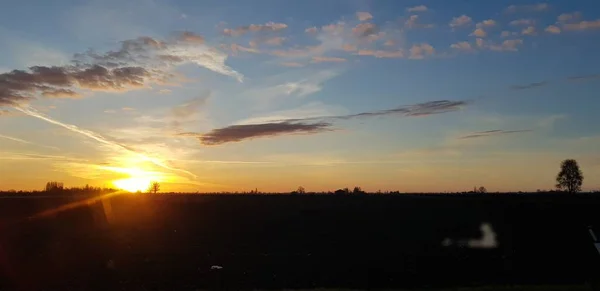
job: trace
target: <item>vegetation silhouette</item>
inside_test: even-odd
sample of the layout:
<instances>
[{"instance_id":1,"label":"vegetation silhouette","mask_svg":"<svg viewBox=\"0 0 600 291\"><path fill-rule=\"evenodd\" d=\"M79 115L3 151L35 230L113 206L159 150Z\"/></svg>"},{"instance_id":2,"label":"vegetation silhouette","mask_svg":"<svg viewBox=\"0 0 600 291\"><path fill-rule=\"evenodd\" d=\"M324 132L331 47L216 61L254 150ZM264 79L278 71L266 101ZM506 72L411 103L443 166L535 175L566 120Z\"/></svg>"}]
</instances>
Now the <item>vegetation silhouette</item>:
<instances>
[{"instance_id":1,"label":"vegetation silhouette","mask_svg":"<svg viewBox=\"0 0 600 291\"><path fill-rule=\"evenodd\" d=\"M150 193L156 194L157 193L160 191L160 186L161 186L159 182L157 181L152 181L149 186L148 191Z\"/></svg>"},{"instance_id":2,"label":"vegetation silhouette","mask_svg":"<svg viewBox=\"0 0 600 291\"><path fill-rule=\"evenodd\" d=\"M561 169L556 178L557 183L556 186L557 189L566 191L569 193L576 193L581 191L581 187L583 183L584 178L582 172L579 167L577 161L573 159L567 159L561 162Z\"/></svg>"}]
</instances>

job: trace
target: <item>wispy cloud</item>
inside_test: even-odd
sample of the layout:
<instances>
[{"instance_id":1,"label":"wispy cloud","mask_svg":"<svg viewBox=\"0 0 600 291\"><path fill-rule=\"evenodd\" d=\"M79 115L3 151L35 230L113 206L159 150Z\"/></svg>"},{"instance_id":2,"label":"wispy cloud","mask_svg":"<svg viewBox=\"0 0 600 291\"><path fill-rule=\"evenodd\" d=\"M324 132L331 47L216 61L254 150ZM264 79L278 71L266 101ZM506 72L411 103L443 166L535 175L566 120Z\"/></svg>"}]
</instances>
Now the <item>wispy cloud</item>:
<instances>
[{"instance_id":1,"label":"wispy cloud","mask_svg":"<svg viewBox=\"0 0 600 291\"><path fill-rule=\"evenodd\" d=\"M508 6L505 10L506 13L527 12L538 12L545 11L549 10L550 6L546 3L536 3L538 4L524 5L512 5Z\"/></svg>"},{"instance_id":2,"label":"wispy cloud","mask_svg":"<svg viewBox=\"0 0 600 291\"><path fill-rule=\"evenodd\" d=\"M54 66L31 66L28 71L14 70L0 75L0 105L12 105L26 102L33 99L38 95L49 97L62 98L67 97L71 98L80 96L76 89L113 92L144 88L150 83L164 83L172 76L169 72L170 67L188 63L192 63L221 74L227 75L242 81L242 75L225 65L227 55L199 43L199 37L188 32L170 42L164 42L148 37L142 37L122 42L119 50L101 54L91 51L75 55L74 65Z\"/></svg>"},{"instance_id":3,"label":"wispy cloud","mask_svg":"<svg viewBox=\"0 0 600 291\"><path fill-rule=\"evenodd\" d=\"M494 136L510 134L517 133L531 132L532 130L528 129L518 130L508 130L494 129L496 130L492 130L476 132L466 135L458 137L458 139L470 139L477 138L490 137Z\"/></svg>"},{"instance_id":4,"label":"wispy cloud","mask_svg":"<svg viewBox=\"0 0 600 291\"><path fill-rule=\"evenodd\" d=\"M523 35L530 35L528 36L536 35L537 33L536 28L534 26L530 26L528 27L523 29L521 33Z\"/></svg>"},{"instance_id":5,"label":"wispy cloud","mask_svg":"<svg viewBox=\"0 0 600 291\"><path fill-rule=\"evenodd\" d=\"M516 85L509 87L513 90L522 90L540 87L545 86L549 84L549 82L545 81L541 81L543 82L537 82L526 84L520 85Z\"/></svg>"},{"instance_id":6,"label":"wispy cloud","mask_svg":"<svg viewBox=\"0 0 600 291\"><path fill-rule=\"evenodd\" d=\"M272 32L282 30L288 27L288 25L284 23L268 22L264 24L252 24L245 26L241 26L233 29L227 28L223 29L223 34L230 36L240 36L245 34L249 32Z\"/></svg>"},{"instance_id":7,"label":"wispy cloud","mask_svg":"<svg viewBox=\"0 0 600 291\"><path fill-rule=\"evenodd\" d=\"M583 21L572 23L568 23L564 24L563 28L566 30L583 30L600 29L600 19L596 19L598 20L587 21Z\"/></svg>"},{"instance_id":8,"label":"wispy cloud","mask_svg":"<svg viewBox=\"0 0 600 291\"><path fill-rule=\"evenodd\" d=\"M296 62L284 62L280 63L281 66L290 67L304 67L304 64L303 64Z\"/></svg>"},{"instance_id":9,"label":"wispy cloud","mask_svg":"<svg viewBox=\"0 0 600 291\"><path fill-rule=\"evenodd\" d=\"M48 148L55 150L59 150L59 148L51 146L42 145L36 144L32 142L18 138L1 134L0 133L0 138L2 138L16 142L24 144L26 144L38 146Z\"/></svg>"},{"instance_id":10,"label":"wispy cloud","mask_svg":"<svg viewBox=\"0 0 600 291\"><path fill-rule=\"evenodd\" d=\"M578 81L583 80L581 81L587 80L600 79L600 74L591 74L587 75L583 75L567 77L569 78L566 80L573 81Z\"/></svg>"},{"instance_id":11,"label":"wispy cloud","mask_svg":"<svg viewBox=\"0 0 600 291\"><path fill-rule=\"evenodd\" d=\"M360 118L368 118L384 116L418 117L446 113L456 111L469 103L466 101L456 101L440 100L399 107L391 109L376 111L370 111L353 114L342 115L324 116L278 120L274 120L266 123L238 124L212 130L206 134L198 133L181 133L178 135L196 137L205 145L218 145L230 142L237 142L248 139L298 133L313 134L332 130L332 122Z\"/></svg>"},{"instance_id":12,"label":"wispy cloud","mask_svg":"<svg viewBox=\"0 0 600 291\"><path fill-rule=\"evenodd\" d=\"M406 9L409 12L424 12L428 10L428 7L424 5L417 5L419 6L410 7Z\"/></svg>"},{"instance_id":13,"label":"wispy cloud","mask_svg":"<svg viewBox=\"0 0 600 291\"><path fill-rule=\"evenodd\" d=\"M517 19L519 20L514 20L509 23L509 25L516 26L530 26L535 24L535 21L532 19Z\"/></svg>"},{"instance_id":14,"label":"wispy cloud","mask_svg":"<svg viewBox=\"0 0 600 291\"><path fill-rule=\"evenodd\" d=\"M454 49L466 52L470 52L474 50L472 46L469 42L465 41L461 41L463 42L460 42L453 44L450 45L451 48Z\"/></svg>"},{"instance_id":15,"label":"wispy cloud","mask_svg":"<svg viewBox=\"0 0 600 291\"><path fill-rule=\"evenodd\" d=\"M385 50L358 50L357 55L362 56L372 56L378 58L403 58L406 56L405 55L404 51L400 50L389 51Z\"/></svg>"},{"instance_id":16,"label":"wispy cloud","mask_svg":"<svg viewBox=\"0 0 600 291\"><path fill-rule=\"evenodd\" d=\"M158 158L152 157L134 150L130 147L111 140L95 132L80 128L74 125L61 122L53 119L38 112L34 109L29 107L15 107L15 109L24 113L30 116L64 128L68 130L82 135L96 141L101 144L105 145L117 150L123 150L131 154L133 154L144 160L152 163L162 168L174 171L181 172L196 178L196 175L188 171L170 166L164 161Z\"/></svg>"},{"instance_id":17,"label":"wispy cloud","mask_svg":"<svg viewBox=\"0 0 600 291\"><path fill-rule=\"evenodd\" d=\"M316 56L312 58L312 62L315 63L332 62L337 63L342 62L346 62L347 60L348 59L337 57L328 57L320 56Z\"/></svg>"}]
</instances>

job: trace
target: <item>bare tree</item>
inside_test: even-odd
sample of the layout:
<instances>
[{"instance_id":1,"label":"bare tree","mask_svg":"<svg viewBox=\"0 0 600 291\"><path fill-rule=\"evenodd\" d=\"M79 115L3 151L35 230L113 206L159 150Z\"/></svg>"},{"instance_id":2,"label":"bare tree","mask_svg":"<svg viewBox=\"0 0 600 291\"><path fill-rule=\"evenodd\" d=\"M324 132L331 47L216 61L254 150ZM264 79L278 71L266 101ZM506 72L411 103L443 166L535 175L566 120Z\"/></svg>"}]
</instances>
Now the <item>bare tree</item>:
<instances>
[{"instance_id":1,"label":"bare tree","mask_svg":"<svg viewBox=\"0 0 600 291\"><path fill-rule=\"evenodd\" d=\"M149 189L148 187L148 192L156 194L160 189L160 183L157 181L152 181L150 184Z\"/></svg>"},{"instance_id":2,"label":"bare tree","mask_svg":"<svg viewBox=\"0 0 600 291\"><path fill-rule=\"evenodd\" d=\"M306 192L304 187L303 186L299 186L296 192L299 194L305 194Z\"/></svg>"},{"instance_id":3,"label":"bare tree","mask_svg":"<svg viewBox=\"0 0 600 291\"><path fill-rule=\"evenodd\" d=\"M561 169L556 178L557 183L556 188L560 190L565 190L570 193L576 193L581 191L581 187L584 179L582 172L579 167L577 162L573 159L565 159L561 164Z\"/></svg>"},{"instance_id":4,"label":"bare tree","mask_svg":"<svg viewBox=\"0 0 600 291\"><path fill-rule=\"evenodd\" d=\"M487 193L487 189L483 186L481 186L479 187L477 192L480 193Z\"/></svg>"}]
</instances>

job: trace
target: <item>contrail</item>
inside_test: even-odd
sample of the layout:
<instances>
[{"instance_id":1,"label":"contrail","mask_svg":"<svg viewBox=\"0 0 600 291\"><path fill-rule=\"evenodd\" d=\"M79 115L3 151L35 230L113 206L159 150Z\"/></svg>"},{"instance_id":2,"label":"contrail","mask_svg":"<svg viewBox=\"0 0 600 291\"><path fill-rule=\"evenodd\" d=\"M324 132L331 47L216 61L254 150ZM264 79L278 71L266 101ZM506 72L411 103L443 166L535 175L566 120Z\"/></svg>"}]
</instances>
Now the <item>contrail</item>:
<instances>
[{"instance_id":1,"label":"contrail","mask_svg":"<svg viewBox=\"0 0 600 291\"><path fill-rule=\"evenodd\" d=\"M0 138L2 138L17 142L27 144L44 147L56 150L59 150L59 148L51 146L41 145L18 138L0 134Z\"/></svg>"},{"instance_id":2,"label":"contrail","mask_svg":"<svg viewBox=\"0 0 600 291\"><path fill-rule=\"evenodd\" d=\"M172 167L166 164L159 159L147 156L119 143L109 140L99 134L89 130L83 129L71 124L66 124L56 120L50 118L40 113L34 109L30 107L14 107L15 109L24 113L28 115L65 128L69 130L83 135L95 140L100 143L110 146L114 148L124 150L128 152L136 155L143 159L143 160L148 161L158 166L169 170L181 172L191 176L196 180L197 176L189 171Z\"/></svg>"}]
</instances>

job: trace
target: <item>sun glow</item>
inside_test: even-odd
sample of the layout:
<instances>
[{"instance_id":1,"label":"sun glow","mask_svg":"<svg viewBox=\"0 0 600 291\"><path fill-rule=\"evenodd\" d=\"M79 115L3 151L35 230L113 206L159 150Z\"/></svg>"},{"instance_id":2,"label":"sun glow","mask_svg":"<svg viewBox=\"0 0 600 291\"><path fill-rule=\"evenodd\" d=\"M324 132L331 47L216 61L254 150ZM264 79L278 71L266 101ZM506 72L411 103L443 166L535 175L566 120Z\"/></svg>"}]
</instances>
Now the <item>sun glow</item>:
<instances>
[{"instance_id":1,"label":"sun glow","mask_svg":"<svg viewBox=\"0 0 600 291\"><path fill-rule=\"evenodd\" d=\"M137 191L145 192L151 184L152 180L151 178L143 177L131 177L133 178L122 179L113 181L113 184L120 189L127 190L125 191L132 192L139 192Z\"/></svg>"}]
</instances>

